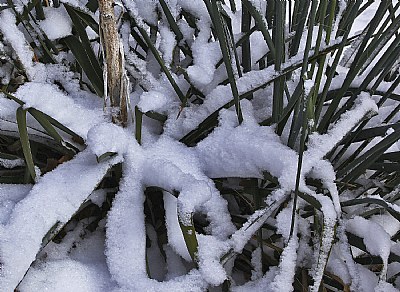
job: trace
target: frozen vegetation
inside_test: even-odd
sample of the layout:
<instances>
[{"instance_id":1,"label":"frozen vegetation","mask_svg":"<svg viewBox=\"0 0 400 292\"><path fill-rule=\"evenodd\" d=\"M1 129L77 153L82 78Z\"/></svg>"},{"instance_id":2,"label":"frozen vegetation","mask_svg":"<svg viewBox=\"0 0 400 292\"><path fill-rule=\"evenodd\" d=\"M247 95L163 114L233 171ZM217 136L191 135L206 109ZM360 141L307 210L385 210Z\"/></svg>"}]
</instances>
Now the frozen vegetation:
<instances>
[{"instance_id":1,"label":"frozen vegetation","mask_svg":"<svg viewBox=\"0 0 400 292\"><path fill-rule=\"evenodd\" d=\"M116 0L112 12L103 10L108 0L0 1L0 291L72 291L76 292L141 291L319 291L399 291L400 271L400 113L400 1L301 0L297 1L215 0ZM112 43L106 28L109 19L116 32L116 67L109 67Z\"/></svg>"}]
</instances>

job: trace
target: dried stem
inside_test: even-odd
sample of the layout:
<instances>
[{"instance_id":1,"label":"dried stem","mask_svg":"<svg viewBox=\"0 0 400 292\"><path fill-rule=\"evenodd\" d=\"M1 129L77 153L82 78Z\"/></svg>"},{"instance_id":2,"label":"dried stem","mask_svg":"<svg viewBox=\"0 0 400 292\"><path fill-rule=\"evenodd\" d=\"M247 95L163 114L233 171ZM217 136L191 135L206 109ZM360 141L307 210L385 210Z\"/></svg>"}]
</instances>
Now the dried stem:
<instances>
[{"instance_id":1,"label":"dried stem","mask_svg":"<svg viewBox=\"0 0 400 292\"><path fill-rule=\"evenodd\" d=\"M105 101L106 107L111 105L111 110L113 122L126 126L127 122L127 84L124 66L122 45L116 26L116 19L113 6L114 0L99 0L100 20L100 31L103 49L104 57L106 65L104 66L105 74Z\"/></svg>"}]
</instances>

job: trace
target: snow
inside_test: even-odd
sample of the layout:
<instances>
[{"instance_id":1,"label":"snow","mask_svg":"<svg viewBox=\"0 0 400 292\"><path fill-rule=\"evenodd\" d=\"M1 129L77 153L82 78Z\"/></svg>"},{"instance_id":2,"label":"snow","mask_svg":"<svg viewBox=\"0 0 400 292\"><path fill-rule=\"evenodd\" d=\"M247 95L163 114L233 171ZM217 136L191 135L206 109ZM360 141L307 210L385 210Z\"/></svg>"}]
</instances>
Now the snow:
<instances>
[{"instance_id":1,"label":"snow","mask_svg":"<svg viewBox=\"0 0 400 292\"><path fill-rule=\"evenodd\" d=\"M261 278L263 276L262 265L262 249L261 247L257 247L252 253L251 262L253 268L251 277L252 281L254 281Z\"/></svg>"},{"instance_id":2,"label":"snow","mask_svg":"<svg viewBox=\"0 0 400 292\"><path fill-rule=\"evenodd\" d=\"M95 125L105 121L102 109L98 108L89 108L80 104L53 85L45 83L35 82L29 82L19 87L15 95L16 97L25 102L24 108L27 109L31 107L39 110L47 114L72 130L86 140L87 131ZM75 115L70 115L72 111Z\"/></svg>"},{"instance_id":3,"label":"snow","mask_svg":"<svg viewBox=\"0 0 400 292\"><path fill-rule=\"evenodd\" d=\"M89 266L74 260L64 259L63 260L49 261L31 269L26 276L25 280L19 287L19 291L24 292L56 291L63 292L75 291L78 292L98 292L105 291L110 288L107 282L99 280L105 275L99 274L99 270L94 267Z\"/></svg>"},{"instance_id":4,"label":"snow","mask_svg":"<svg viewBox=\"0 0 400 292\"><path fill-rule=\"evenodd\" d=\"M388 258L390 253L391 246L391 242L390 237L379 224L365 219L359 216L357 216L348 221L346 225L347 230L358 236L362 238L367 250L373 255L381 256L383 263L383 268L381 274L381 279L386 279L386 274L388 262ZM377 237L380 240L376 240Z\"/></svg>"},{"instance_id":5,"label":"snow","mask_svg":"<svg viewBox=\"0 0 400 292\"><path fill-rule=\"evenodd\" d=\"M141 111L145 113L149 111L156 111L161 109L166 105L169 100L167 96L165 96L162 92L153 90L148 92L144 92L140 97L140 102L139 100L138 106Z\"/></svg>"},{"instance_id":6,"label":"snow","mask_svg":"<svg viewBox=\"0 0 400 292\"><path fill-rule=\"evenodd\" d=\"M93 153L98 157L108 152L115 153L124 153L129 145L128 141L123 138L127 138L124 129L114 124L106 123L100 123L90 129L87 135L87 144Z\"/></svg>"},{"instance_id":7,"label":"snow","mask_svg":"<svg viewBox=\"0 0 400 292\"><path fill-rule=\"evenodd\" d=\"M279 267L278 266L279 270L275 276L273 281L271 284L271 291L277 292L282 291L293 291L294 289L292 284L296 270L296 263L298 243L298 235L293 235L290 239L287 245L281 255ZM295 234L296 230L294 228L294 234Z\"/></svg>"},{"instance_id":8,"label":"snow","mask_svg":"<svg viewBox=\"0 0 400 292\"><path fill-rule=\"evenodd\" d=\"M198 258L199 264L199 270L205 281L210 284L216 286L222 284L227 277L226 271L220 262L221 257L227 252L229 251L230 247L229 243L218 240L215 236L207 236L199 234L197 237L199 244Z\"/></svg>"},{"instance_id":9,"label":"snow","mask_svg":"<svg viewBox=\"0 0 400 292\"><path fill-rule=\"evenodd\" d=\"M9 219L11 213L16 204L25 197L32 187L31 185L20 185L4 184L0 184L0 224L5 224Z\"/></svg>"},{"instance_id":10,"label":"snow","mask_svg":"<svg viewBox=\"0 0 400 292\"><path fill-rule=\"evenodd\" d=\"M42 240L48 231L58 222L65 223L71 217L100 181L111 166L121 161L121 157L116 157L108 162L97 164L95 157L85 150L77 155L74 160L69 161L61 165L55 170L44 175L24 199L17 204L10 215L10 218L0 225L0 247L2 263L2 272L0 276L0 285L6 292L14 289L34 260L41 247Z\"/></svg>"},{"instance_id":11,"label":"snow","mask_svg":"<svg viewBox=\"0 0 400 292\"><path fill-rule=\"evenodd\" d=\"M181 229L179 223L178 219L177 206L177 199L170 194L164 191L164 206L166 214L165 213L168 239L169 244L176 254L180 256L184 259L189 262L192 260L190 255L187 249Z\"/></svg>"},{"instance_id":12,"label":"snow","mask_svg":"<svg viewBox=\"0 0 400 292\"><path fill-rule=\"evenodd\" d=\"M205 21L199 21L199 24L204 28L194 42L193 41L192 47L194 60L194 65L188 67L187 72L191 80L193 80L194 84L201 88L210 83L213 79L216 65L221 58L222 54L220 50L219 43L215 42L209 43L208 40L210 36L211 31L208 27L207 21L203 26L201 23Z\"/></svg>"},{"instance_id":13,"label":"snow","mask_svg":"<svg viewBox=\"0 0 400 292\"><path fill-rule=\"evenodd\" d=\"M28 45L23 34L16 25L16 20L15 16L8 8L0 12L0 30L5 38L11 45L28 74L31 77L35 75L35 71L33 63L34 54L32 49Z\"/></svg>"},{"instance_id":14,"label":"snow","mask_svg":"<svg viewBox=\"0 0 400 292\"><path fill-rule=\"evenodd\" d=\"M50 40L53 40L67 36L72 34L72 22L65 10L63 6L60 6L60 8L56 8L44 7L45 19L39 22L39 26L45 33Z\"/></svg>"},{"instance_id":15,"label":"snow","mask_svg":"<svg viewBox=\"0 0 400 292\"><path fill-rule=\"evenodd\" d=\"M25 164L24 160L19 158L15 159L8 159L0 158L0 166L11 169L16 167L25 165Z\"/></svg>"}]
</instances>

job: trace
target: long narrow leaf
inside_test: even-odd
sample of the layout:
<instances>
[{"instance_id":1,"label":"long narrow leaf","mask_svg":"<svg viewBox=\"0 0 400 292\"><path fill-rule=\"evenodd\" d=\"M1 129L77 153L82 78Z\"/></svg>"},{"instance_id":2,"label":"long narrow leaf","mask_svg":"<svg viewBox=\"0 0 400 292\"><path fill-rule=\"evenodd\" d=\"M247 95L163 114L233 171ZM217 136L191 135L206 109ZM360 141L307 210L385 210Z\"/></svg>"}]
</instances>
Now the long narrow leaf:
<instances>
[{"instance_id":1,"label":"long narrow leaf","mask_svg":"<svg viewBox=\"0 0 400 292\"><path fill-rule=\"evenodd\" d=\"M16 112L16 116L17 120L21 143L25 159L26 164L30 175L34 182L36 179L36 175L35 168L32 155L31 148L28 135L26 117L26 110L21 107L19 107Z\"/></svg>"},{"instance_id":2,"label":"long narrow leaf","mask_svg":"<svg viewBox=\"0 0 400 292\"><path fill-rule=\"evenodd\" d=\"M191 223L190 225L186 225L178 218L179 219L179 223L185 242L189 253L194 263L197 263L197 260L198 244L195 229L193 223L193 218L191 215Z\"/></svg>"}]
</instances>

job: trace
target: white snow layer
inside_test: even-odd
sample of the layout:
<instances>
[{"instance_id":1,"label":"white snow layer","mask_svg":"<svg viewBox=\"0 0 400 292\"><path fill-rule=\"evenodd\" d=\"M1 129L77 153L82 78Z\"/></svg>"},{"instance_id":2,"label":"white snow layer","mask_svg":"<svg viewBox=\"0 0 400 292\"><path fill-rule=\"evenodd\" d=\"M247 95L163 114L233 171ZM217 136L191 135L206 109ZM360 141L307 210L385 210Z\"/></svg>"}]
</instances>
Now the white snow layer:
<instances>
[{"instance_id":1,"label":"white snow layer","mask_svg":"<svg viewBox=\"0 0 400 292\"><path fill-rule=\"evenodd\" d=\"M10 218L0 229L0 249L3 266L0 281L2 287L15 287L39 250L43 236L57 222L66 222L93 190L109 167L125 157L124 176L109 215L107 225L107 242L106 255L111 274L122 290L140 290L150 287L156 291L177 291L184 287L191 287L201 290L205 283L216 285L222 283L225 278L221 264L217 259L231 248L237 252L241 251L245 244L273 210L268 209L262 210L249 218L249 222L258 217L257 223L239 230L228 240L235 230L227 210L227 203L222 198L209 177L228 176L246 177L259 176L262 171L267 170L280 181L282 189L275 196L277 201L285 200L285 194L294 189L297 154L281 142L271 127L260 127L250 115L251 106L244 102L245 123L237 127L234 111L221 112L220 126L195 148L189 148L165 136L160 138L156 143L144 148L138 145L129 132L113 124L105 123L92 127L93 120L87 120L88 114L51 85L29 83L18 90L17 96L26 102L26 107L33 106L59 119L85 137L85 129L90 128L87 141L89 148L74 159L42 177L25 199L19 202L13 211ZM191 214L196 211L204 212L210 221L211 233L214 237L203 240L199 237L199 261L200 269L176 279L161 283L147 278L145 258L146 247L143 205L144 200L143 189L147 186L158 186L170 192L179 191L179 196L176 202L177 213L184 224L189 224ZM342 126L341 121L326 135L333 140L328 149L325 144L313 143L306 155L310 157L303 171L303 178L322 158L342 135L337 128ZM316 197L322 203L326 228L333 228L331 221L335 222L336 213L330 201L308 189L302 181L302 190ZM370 99L366 99L349 112L353 124L360 120L373 107L368 105ZM78 116L74 121L46 104L59 105L84 112L87 116ZM120 155L97 165L94 153L98 156L107 152L116 152ZM171 245L179 254L188 259L179 240ZM30 92L36 85L45 88L44 97ZM169 220L169 235L178 231L173 231L173 223ZM333 181L334 177L323 175L324 180L328 177ZM326 239L331 240L331 233Z\"/></svg>"},{"instance_id":2,"label":"white snow layer","mask_svg":"<svg viewBox=\"0 0 400 292\"><path fill-rule=\"evenodd\" d=\"M40 27L45 33L50 40L54 40L60 38L70 35L72 32L72 22L70 18L66 12L63 6L59 8L43 7L45 15L45 19L39 22Z\"/></svg>"},{"instance_id":3,"label":"white snow layer","mask_svg":"<svg viewBox=\"0 0 400 292\"><path fill-rule=\"evenodd\" d=\"M74 159L63 164L51 172L44 175L34 186L25 199L18 202L12 212L9 219L0 226L0 257L1 261L0 286L5 291L12 291L20 281L40 250L43 237L56 223L66 223L97 185L111 166L121 161L121 157L116 157L112 160L98 164L94 155L89 151L84 151L77 155Z\"/></svg>"},{"instance_id":4,"label":"white snow layer","mask_svg":"<svg viewBox=\"0 0 400 292\"><path fill-rule=\"evenodd\" d=\"M36 82L28 82L18 88L15 94L16 97L25 102L24 108L35 108L49 115L85 139L90 128L99 123L105 121L103 110L100 108L90 108L80 104L72 98L61 91L54 85Z\"/></svg>"},{"instance_id":5,"label":"white snow layer","mask_svg":"<svg viewBox=\"0 0 400 292\"><path fill-rule=\"evenodd\" d=\"M32 76L35 75L35 70L33 67L33 62L34 54L33 50L26 42L25 38L23 34L16 25L16 19L14 14L8 8L0 12L0 30L4 36L4 37L11 45L15 51L20 61L26 70L28 75Z\"/></svg>"}]
</instances>

